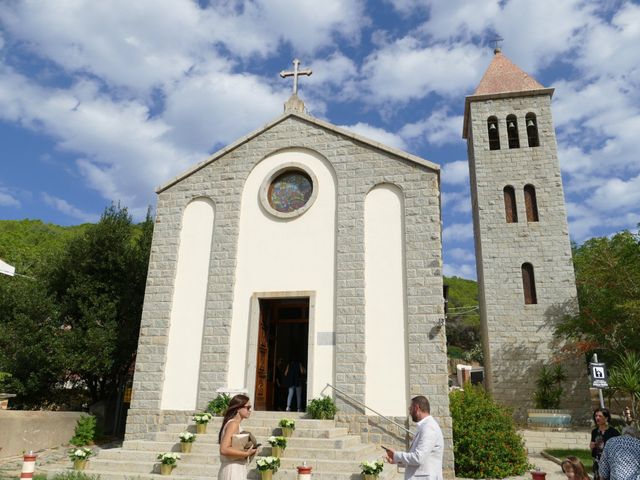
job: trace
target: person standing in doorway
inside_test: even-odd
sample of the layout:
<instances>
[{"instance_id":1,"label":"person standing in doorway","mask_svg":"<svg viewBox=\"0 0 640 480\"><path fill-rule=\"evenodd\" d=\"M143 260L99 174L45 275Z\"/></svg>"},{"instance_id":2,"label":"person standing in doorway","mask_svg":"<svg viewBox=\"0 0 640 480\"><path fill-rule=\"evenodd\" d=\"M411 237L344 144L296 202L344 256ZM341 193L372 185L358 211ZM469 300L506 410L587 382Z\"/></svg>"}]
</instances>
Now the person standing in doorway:
<instances>
[{"instance_id":1,"label":"person standing in doorway","mask_svg":"<svg viewBox=\"0 0 640 480\"><path fill-rule=\"evenodd\" d=\"M417 430L409 451L405 452L397 452L391 449L386 449L387 461L392 464L398 464L405 467L404 480L416 480L422 477L431 480L443 480L443 474L442 466L444 447L443 434L437 422L430 414L430 405L428 399L423 396L416 396L411 401L409 412L413 421L417 423Z\"/></svg>"},{"instance_id":2,"label":"person standing in doorway","mask_svg":"<svg viewBox=\"0 0 640 480\"><path fill-rule=\"evenodd\" d=\"M286 411L291 411L291 403L293 398L294 390L296 391L297 405L297 410L302 413L302 387L303 375L307 372L295 355L286 368L284 373L286 385L288 386L288 393Z\"/></svg>"},{"instance_id":3,"label":"person standing in doorway","mask_svg":"<svg viewBox=\"0 0 640 480\"><path fill-rule=\"evenodd\" d=\"M612 427L608 425L611 417L609 410L605 408L597 408L593 414L593 420L597 427L592 430L590 446L593 459L593 476L594 480L599 480L600 478L598 467L599 461L606 443L610 439L620 435L618 431Z\"/></svg>"}]
</instances>

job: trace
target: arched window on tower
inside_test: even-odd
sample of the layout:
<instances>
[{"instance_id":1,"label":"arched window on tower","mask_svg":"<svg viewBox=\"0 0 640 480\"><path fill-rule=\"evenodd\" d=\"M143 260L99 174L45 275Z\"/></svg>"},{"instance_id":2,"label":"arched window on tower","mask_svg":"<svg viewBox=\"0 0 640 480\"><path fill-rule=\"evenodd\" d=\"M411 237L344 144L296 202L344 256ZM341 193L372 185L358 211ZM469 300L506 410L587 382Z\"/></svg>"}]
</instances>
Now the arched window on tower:
<instances>
[{"instance_id":1,"label":"arched window on tower","mask_svg":"<svg viewBox=\"0 0 640 480\"><path fill-rule=\"evenodd\" d=\"M507 127L507 131L509 148L520 148L519 140L517 120L516 115L511 114L506 117Z\"/></svg>"},{"instance_id":2,"label":"arched window on tower","mask_svg":"<svg viewBox=\"0 0 640 480\"><path fill-rule=\"evenodd\" d=\"M505 214L507 223L517 223L518 221L516 202L515 191L512 186L509 185L504 187L503 191L504 195Z\"/></svg>"},{"instance_id":3,"label":"arched window on tower","mask_svg":"<svg viewBox=\"0 0 640 480\"><path fill-rule=\"evenodd\" d=\"M523 263L521 267L524 298L525 304L537 304L537 297L536 292L534 270L532 264L528 263Z\"/></svg>"},{"instance_id":4,"label":"arched window on tower","mask_svg":"<svg viewBox=\"0 0 640 480\"><path fill-rule=\"evenodd\" d=\"M489 143L490 150L500 150L500 143L498 125L498 120L496 116L492 116L487 119L487 123Z\"/></svg>"},{"instance_id":5,"label":"arched window on tower","mask_svg":"<svg viewBox=\"0 0 640 480\"><path fill-rule=\"evenodd\" d=\"M526 209L527 222L538 222L539 220L537 202L535 188L532 184L527 184L524 188L525 209Z\"/></svg>"},{"instance_id":6,"label":"arched window on tower","mask_svg":"<svg viewBox=\"0 0 640 480\"><path fill-rule=\"evenodd\" d=\"M539 147L539 140L536 114L530 112L526 115L525 119L527 132L528 144L529 147Z\"/></svg>"}]
</instances>

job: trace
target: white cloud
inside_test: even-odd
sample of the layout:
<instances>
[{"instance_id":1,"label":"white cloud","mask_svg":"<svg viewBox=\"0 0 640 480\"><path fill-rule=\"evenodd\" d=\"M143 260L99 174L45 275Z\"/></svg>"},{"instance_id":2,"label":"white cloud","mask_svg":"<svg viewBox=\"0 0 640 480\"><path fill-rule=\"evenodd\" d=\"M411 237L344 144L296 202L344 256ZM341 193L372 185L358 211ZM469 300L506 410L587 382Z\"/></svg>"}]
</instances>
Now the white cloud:
<instances>
[{"instance_id":1,"label":"white cloud","mask_svg":"<svg viewBox=\"0 0 640 480\"><path fill-rule=\"evenodd\" d=\"M75 207L65 200L48 194L43 191L42 196L43 201L48 205L61 212L75 219L85 222L90 222L94 223L98 221L100 217L100 215L85 212L80 209Z\"/></svg>"},{"instance_id":2,"label":"white cloud","mask_svg":"<svg viewBox=\"0 0 640 480\"><path fill-rule=\"evenodd\" d=\"M398 135L380 128L372 126L368 124L359 122L359 123L350 126L346 125L340 127L351 131L366 138L370 139L388 146L394 147L402 150L406 150L406 145L403 139Z\"/></svg>"},{"instance_id":3,"label":"white cloud","mask_svg":"<svg viewBox=\"0 0 640 480\"><path fill-rule=\"evenodd\" d=\"M640 175L626 181L618 178L612 178L606 181L602 186L598 187L588 199L587 204L591 207L600 211L609 212L620 212L632 208L637 210L640 206Z\"/></svg>"},{"instance_id":4,"label":"white cloud","mask_svg":"<svg viewBox=\"0 0 640 480\"><path fill-rule=\"evenodd\" d=\"M34 84L28 79L5 68L0 71L0 118L18 123L49 135L57 141L57 146L63 150L82 154L83 158L78 161L78 166L92 187L98 191L109 201L120 200L132 207L150 204L154 187L193 163L203 155L196 155L190 150L178 148L163 138L171 127L159 119L151 119L146 105L132 101L114 101L98 93L90 82L82 82L66 90L44 88Z\"/></svg>"},{"instance_id":5,"label":"white cloud","mask_svg":"<svg viewBox=\"0 0 640 480\"><path fill-rule=\"evenodd\" d=\"M459 223L454 223L444 228L442 236L444 241L452 243L468 240L473 238L473 227L472 223L467 223L463 224Z\"/></svg>"},{"instance_id":6,"label":"white cloud","mask_svg":"<svg viewBox=\"0 0 640 480\"><path fill-rule=\"evenodd\" d=\"M228 144L261 126L281 113L286 95L283 91L274 91L257 76L214 72L197 72L176 84L169 94L165 102L165 110L161 116L163 122L170 127L165 137L177 145L197 151L210 151L214 145Z\"/></svg>"},{"instance_id":7,"label":"white cloud","mask_svg":"<svg viewBox=\"0 0 640 480\"><path fill-rule=\"evenodd\" d=\"M5 207L18 207L22 204L7 190L3 188L0 188L0 206Z\"/></svg>"},{"instance_id":8,"label":"white cloud","mask_svg":"<svg viewBox=\"0 0 640 480\"><path fill-rule=\"evenodd\" d=\"M142 91L181 76L193 63L198 54L206 45L206 31L198 6L193 2L183 0L168 2L158 8L157 2L151 0L96 2L88 0L73 2L32 2L6 3L0 8L0 20L13 36L19 39L36 54L53 61L72 74L86 72L97 76L109 83Z\"/></svg>"},{"instance_id":9,"label":"white cloud","mask_svg":"<svg viewBox=\"0 0 640 480\"><path fill-rule=\"evenodd\" d=\"M433 112L427 119L418 122L407 124L399 131L400 135L407 139L419 139L423 137L432 145L440 146L448 144L460 143L463 119L462 115L449 116L445 108Z\"/></svg>"},{"instance_id":10,"label":"white cloud","mask_svg":"<svg viewBox=\"0 0 640 480\"><path fill-rule=\"evenodd\" d=\"M445 96L460 95L469 91L476 85L487 63L480 48L470 44L442 45L424 46L420 40L412 37L405 37L381 48L365 59L362 70L365 81L364 87L367 94L366 100L372 103L378 103L387 101L404 102L425 97L434 92Z\"/></svg>"},{"instance_id":11,"label":"white cloud","mask_svg":"<svg viewBox=\"0 0 640 480\"><path fill-rule=\"evenodd\" d=\"M468 161L464 160L456 161L445 163L442 168L442 180L443 184L451 184L453 185L468 184L469 180L469 172Z\"/></svg>"},{"instance_id":12,"label":"white cloud","mask_svg":"<svg viewBox=\"0 0 640 480\"><path fill-rule=\"evenodd\" d=\"M466 249L458 248L453 248L447 251L449 256L455 260L466 262L475 261L475 253Z\"/></svg>"}]
</instances>

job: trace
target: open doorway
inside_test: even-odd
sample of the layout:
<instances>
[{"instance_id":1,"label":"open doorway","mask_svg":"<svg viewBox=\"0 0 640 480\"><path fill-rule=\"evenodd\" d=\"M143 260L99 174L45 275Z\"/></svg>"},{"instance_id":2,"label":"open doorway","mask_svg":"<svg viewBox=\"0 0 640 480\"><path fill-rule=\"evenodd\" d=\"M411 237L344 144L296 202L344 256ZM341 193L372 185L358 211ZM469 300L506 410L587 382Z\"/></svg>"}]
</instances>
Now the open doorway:
<instances>
[{"instance_id":1,"label":"open doorway","mask_svg":"<svg viewBox=\"0 0 640 480\"><path fill-rule=\"evenodd\" d=\"M256 410L286 410L289 383L297 376L300 387L300 399L294 387L291 410L304 410L306 403L307 379L306 374L308 362L309 308L309 297L303 298L259 298L260 319L256 365L256 377L254 403ZM287 366L293 362L299 362L304 372L294 376L294 369L290 367L287 373Z\"/></svg>"}]
</instances>

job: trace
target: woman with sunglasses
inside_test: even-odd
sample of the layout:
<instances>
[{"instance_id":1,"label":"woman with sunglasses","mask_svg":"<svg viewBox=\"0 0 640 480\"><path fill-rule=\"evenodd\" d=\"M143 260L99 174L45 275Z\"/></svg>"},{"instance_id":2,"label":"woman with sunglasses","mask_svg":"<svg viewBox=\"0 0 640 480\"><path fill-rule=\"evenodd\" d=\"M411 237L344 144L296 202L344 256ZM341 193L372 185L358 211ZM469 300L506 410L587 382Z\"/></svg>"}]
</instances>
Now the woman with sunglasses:
<instances>
[{"instance_id":1,"label":"woman with sunglasses","mask_svg":"<svg viewBox=\"0 0 640 480\"><path fill-rule=\"evenodd\" d=\"M225 413L221 428L219 432L219 439L221 464L218 476L218 480L245 480L247 477L247 471L246 467L249 458L256 454L258 449L253 446L246 450L239 449L232 446L234 435L239 435L242 431L241 422L250 416L252 407L249 402L249 398L245 395L240 394L234 396L230 401L229 405Z\"/></svg>"}]
</instances>

